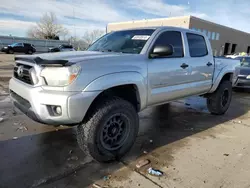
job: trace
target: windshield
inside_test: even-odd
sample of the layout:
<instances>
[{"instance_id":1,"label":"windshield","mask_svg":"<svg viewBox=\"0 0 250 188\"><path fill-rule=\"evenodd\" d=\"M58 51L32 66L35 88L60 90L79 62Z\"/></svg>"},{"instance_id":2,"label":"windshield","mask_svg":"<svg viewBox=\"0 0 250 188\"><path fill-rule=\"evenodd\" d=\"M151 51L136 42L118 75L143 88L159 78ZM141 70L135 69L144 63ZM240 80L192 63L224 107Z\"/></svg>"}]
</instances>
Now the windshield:
<instances>
[{"instance_id":1,"label":"windshield","mask_svg":"<svg viewBox=\"0 0 250 188\"><path fill-rule=\"evenodd\" d=\"M126 53L139 54L150 37L154 31L153 29L144 29L140 30L134 30L118 31L107 34L96 41L93 45L88 48L88 51L101 51Z\"/></svg>"},{"instance_id":2,"label":"windshield","mask_svg":"<svg viewBox=\"0 0 250 188\"><path fill-rule=\"evenodd\" d=\"M8 45L13 47L15 46L18 46L20 44L18 43L14 43L10 45Z\"/></svg>"},{"instance_id":3,"label":"windshield","mask_svg":"<svg viewBox=\"0 0 250 188\"><path fill-rule=\"evenodd\" d=\"M242 68L243 67L250 67L250 57L236 57L238 58L234 58L240 60Z\"/></svg>"}]
</instances>

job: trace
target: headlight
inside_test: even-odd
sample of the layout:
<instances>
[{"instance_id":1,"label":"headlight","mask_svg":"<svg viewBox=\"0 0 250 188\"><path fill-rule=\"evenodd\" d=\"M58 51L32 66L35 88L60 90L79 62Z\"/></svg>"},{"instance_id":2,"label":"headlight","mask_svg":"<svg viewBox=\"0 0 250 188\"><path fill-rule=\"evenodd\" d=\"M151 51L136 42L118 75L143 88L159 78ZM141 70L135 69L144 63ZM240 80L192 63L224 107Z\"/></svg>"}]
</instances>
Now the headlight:
<instances>
[{"instance_id":1,"label":"headlight","mask_svg":"<svg viewBox=\"0 0 250 188\"><path fill-rule=\"evenodd\" d=\"M65 67L45 67L41 72L41 76L44 77L45 80L47 85L50 86L65 86L70 84L75 80L81 69L78 65L71 65L73 66Z\"/></svg>"},{"instance_id":2,"label":"headlight","mask_svg":"<svg viewBox=\"0 0 250 188\"><path fill-rule=\"evenodd\" d=\"M36 72L34 68L33 67L30 71L30 75L32 79L34 85L36 85L39 81L37 75L36 77Z\"/></svg>"},{"instance_id":3,"label":"headlight","mask_svg":"<svg viewBox=\"0 0 250 188\"><path fill-rule=\"evenodd\" d=\"M249 75L245 78L250 79L250 75Z\"/></svg>"}]
</instances>

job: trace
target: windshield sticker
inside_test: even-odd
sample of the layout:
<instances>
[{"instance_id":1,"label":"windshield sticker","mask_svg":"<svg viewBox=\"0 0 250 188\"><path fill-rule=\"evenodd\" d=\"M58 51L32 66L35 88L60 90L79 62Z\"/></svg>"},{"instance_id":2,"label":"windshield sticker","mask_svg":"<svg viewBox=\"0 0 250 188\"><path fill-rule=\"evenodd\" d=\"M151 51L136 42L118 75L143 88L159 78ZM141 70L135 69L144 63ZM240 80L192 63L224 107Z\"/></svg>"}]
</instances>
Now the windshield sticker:
<instances>
[{"instance_id":1,"label":"windshield sticker","mask_svg":"<svg viewBox=\"0 0 250 188\"><path fill-rule=\"evenodd\" d=\"M151 36L145 35L136 35L132 37L132 40L148 40L150 37Z\"/></svg>"}]
</instances>

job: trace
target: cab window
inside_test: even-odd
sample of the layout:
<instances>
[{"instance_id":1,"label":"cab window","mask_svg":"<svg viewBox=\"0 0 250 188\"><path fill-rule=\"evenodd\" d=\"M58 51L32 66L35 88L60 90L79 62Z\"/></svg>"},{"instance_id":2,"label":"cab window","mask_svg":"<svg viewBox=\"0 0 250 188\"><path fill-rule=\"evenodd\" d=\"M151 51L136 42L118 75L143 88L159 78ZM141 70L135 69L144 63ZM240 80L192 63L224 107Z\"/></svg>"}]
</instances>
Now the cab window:
<instances>
[{"instance_id":1,"label":"cab window","mask_svg":"<svg viewBox=\"0 0 250 188\"><path fill-rule=\"evenodd\" d=\"M207 55L208 53L206 42L203 36L197 34L187 33L186 35L187 37L189 49L190 55L192 57L202 57Z\"/></svg>"},{"instance_id":2,"label":"cab window","mask_svg":"<svg viewBox=\"0 0 250 188\"><path fill-rule=\"evenodd\" d=\"M156 40L154 46L159 45L172 45L173 47L173 51L174 51L172 55L166 57L174 58L173 57L177 58L178 57L182 57L184 56L183 45L181 32L175 31L167 31L160 34L160 35Z\"/></svg>"}]
</instances>

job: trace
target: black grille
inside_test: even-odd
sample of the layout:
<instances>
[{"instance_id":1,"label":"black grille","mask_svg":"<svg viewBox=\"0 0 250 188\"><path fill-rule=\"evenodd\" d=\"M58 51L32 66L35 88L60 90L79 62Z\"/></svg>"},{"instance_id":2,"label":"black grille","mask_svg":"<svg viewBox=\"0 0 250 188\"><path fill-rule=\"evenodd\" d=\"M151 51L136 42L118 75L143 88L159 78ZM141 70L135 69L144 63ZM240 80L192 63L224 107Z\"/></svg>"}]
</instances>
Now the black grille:
<instances>
[{"instance_id":1,"label":"black grille","mask_svg":"<svg viewBox=\"0 0 250 188\"><path fill-rule=\"evenodd\" d=\"M21 64L17 64L14 68L14 77L28 84L33 85L32 79L30 75L30 70L32 67L32 66ZM18 69L21 65L23 68L22 75L19 75L18 73Z\"/></svg>"}]
</instances>

